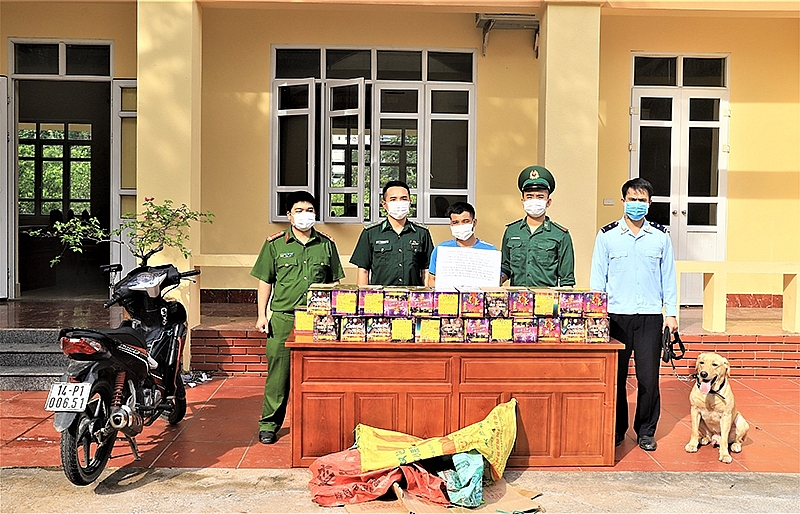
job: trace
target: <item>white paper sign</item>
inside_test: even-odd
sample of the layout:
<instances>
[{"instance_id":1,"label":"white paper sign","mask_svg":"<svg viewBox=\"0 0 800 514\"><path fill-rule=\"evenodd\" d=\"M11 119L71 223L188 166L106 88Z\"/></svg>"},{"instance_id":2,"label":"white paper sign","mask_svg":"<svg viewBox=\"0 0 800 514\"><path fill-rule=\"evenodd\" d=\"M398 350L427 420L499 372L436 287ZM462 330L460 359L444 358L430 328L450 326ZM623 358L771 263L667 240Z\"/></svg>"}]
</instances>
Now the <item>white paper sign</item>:
<instances>
[{"instance_id":1,"label":"white paper sign","mask_svg":"<svg viewBox=\"0 0 800 514\"><path fill-rule=\"evenodd\" d=\"M435 282L437 288L446 288L462 286L498 286L501 272L501 252L496 250L479 249L460 247L446 247L440 246L437 251L437 256Z\"/></svg>"}]
</instances>

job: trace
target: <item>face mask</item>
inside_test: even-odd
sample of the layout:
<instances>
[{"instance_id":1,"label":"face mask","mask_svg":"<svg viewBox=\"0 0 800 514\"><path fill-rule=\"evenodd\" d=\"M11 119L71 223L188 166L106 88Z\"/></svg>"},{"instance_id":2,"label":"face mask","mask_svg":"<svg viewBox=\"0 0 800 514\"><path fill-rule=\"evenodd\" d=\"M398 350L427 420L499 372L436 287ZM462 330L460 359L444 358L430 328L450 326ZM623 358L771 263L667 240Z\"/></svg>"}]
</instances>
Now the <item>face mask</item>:
<instances>
[{"instance_id":1,"label":"face mask","mask_svg":"<svg viewBox=\"0 0 800 514\"><path fill-rule=\"evenodd\" d=\"M625 206L624 211L626 216L633 221L637 221L643 218L647 214L649 206L648 203L635 201L631 201L629 202L625 202Z\"/></svg>"},{"instance_id":2,"label":"face mask","mask_svg":"<svg viewBox=\"0 0 800 514\"><path fill-rule=\"evenodd\" d=\"M464 224L460 225L451 226L450 228L452 235L458 240L464 241L469 239L474 233L474 224Z\"/></svg>"},{"instance_id":3,"label":"face mask","mask_svg":"<svg viewBox=\"0 0 800 514\"><path fill-rule=\"evenodd\" d=\"M547 200L541 199L528 199L530 200L525 200L523 204L525 212L529 215L534 218L540 217L546 213Z\"/></svg>"},{"instance_id":4,"label":"face mask","mask_svg":"<svg viewBox=\"0 0 800 514\"><path fill-rule=\"evenodd\" d=\"M294 221L293 226L301 231L306 231L310 229L314 226L316 221L314 213L308 212L301 212L297 213L294 213L293 216Z\"/></svg>"},{"instance_id":5,"label":"face mask","mask_svg":"<svg viewBox=\"0 0 800 514\"><path fill-rule=\"evenodd\" d=\"M404 218L408 215L410 207L410 201L391 201L387 203L387 212L392 218L396 220L400 220Z\"/></svg>"}]
</instances>

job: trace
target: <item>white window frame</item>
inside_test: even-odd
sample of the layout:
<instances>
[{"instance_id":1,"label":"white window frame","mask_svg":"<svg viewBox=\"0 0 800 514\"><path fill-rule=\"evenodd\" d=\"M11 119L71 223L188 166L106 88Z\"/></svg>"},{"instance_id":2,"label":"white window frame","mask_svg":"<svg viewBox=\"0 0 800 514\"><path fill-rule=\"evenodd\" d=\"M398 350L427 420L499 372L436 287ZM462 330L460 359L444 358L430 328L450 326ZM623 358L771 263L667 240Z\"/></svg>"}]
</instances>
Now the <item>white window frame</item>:
<instances>
[{"instance_id":1,"label":"white window frame","mask_svg":"<svg viewBox=\"0 0 800 514\"><path fill-rule=\"evenodd\" d=\"M15 221L16 209L10 209L14 202L10 200L14 182L11 176L16 167L11 165L9 157L11 153L10 148L16 139L9 137L11 121L8 115L9 111L8 78L0 75L0 171L0 217L0 234L5 242L0 247L0 271L3 275L0 279L0 298L9 298L9 291L13 290L10 286L13 273L10 264L14 251L15 239L12 228L18 226Z\"/></svg>"},{"instance_id":2,"label":"white window frame","mask_svg":"<svg viewBox=\"0 0 800 514\"><path fill-rule=\"evenodd\" d=\"M27 80L47 80L96 81L105 82L110 81L114 70L114 41L102 39L58 39L36 38L9 38L8 50L9 54L8 63L9 78L14 79L23 78ZM15 44L59 44L59 74L19 74L15 72ZM66 45L78 45L109 46L109 75L66 75Z\"/></svg>"},{"instance_id":3,"label":"white window frame","mask_svg":"<svg viewBox=\"0 0 800 514\"><path fill-rule=\"evenodd\" d=\"M312 78L306 79L285 79L273 81L272 94L271 137L270 195L268 202L270 206L270 214L269 218L271 222L289 222L286 213L277 213L279 206L279 193L285 193L300 190L305 190L313 195L316 187L314 168L316 156L316 80ZM279 117L293 115L307 115L309 120L308 128L307 183L306 187L298 186L278 186L278 170L280 163ZM279 88L296 85L306 85L309 91L308 106L304 109L279 109ZM273 65L273 77L275 73Z\"/></svg>"},{"instance_id":4,"label":"white window frame","mask_svg":"<svg viewBox=\"0 0 800 514\"><path fill-rule=\"evenodd\" d=\"M412 219L420 220L420 213L424 211L421 206L424 200L422 192L425 189L419 186L427 168L423 156L424 141L426 140L426 128L424 107L425 103L424 90L424 82L390 81L376 81L373 85L373 116L371 132L372 138L371 169L373 173L373 179L371 183L371 219L375 220L381 217L382 186L380 182L380 129L382 120L389 120L412 119L417 121L417 187L410 187L409 194L417 196L417 216ZM418 97L418 108L416 113L381 113L381 93L383 89L398 90L416 90Z\"/></svg>"},{"instance_id":5,"label":"white window frame","mask_svg":"<svg viewBox=\"0 0 800 514\"><path fill-rule=\"evenodd\" d=\"M467 91L469 95L469 106L467 114L452 114L432 113L428 107L425 112L425 132L428 136L423 140L425 173L421 175L424 186L424 201L426 208L423 219L425 224L449 224L449 220L441 218L435 218L430 215L430 200L435 195L462 195L466 194L468 202L474 206L475 202L476 175L475 170L476 127L475 118L476 101L475 96L475 85L442 82L426 84L425 91L426 107L431 105L432 92L437 91ZM430 182L431 175L429 170L432 149L430 135L432 130L431 125L433 120L456 120L468 122L467 183L467 189L453 189L449 188L431 189Z\"/></svg>"},{"instance_id":6,"label":"white window frame","mask_svg":"<svg viewBox=\"0 0 800 514\"><path fill-rule=\"evenodd\" d=\"M122 171L122 120L126 118L137 118L137 111L122 111L122 89L127 88L137 88L137 81L133 79L122 79L112 81L111 93L112 97L111 109L112 113L111 134L112 141L111 150L111 168L110 187L111 191L110 208L110 227L112 231L118 229L124 221L121 202L123 196L137 196L137 188L123 188L121 183ZM130 249L125 245L111 244L111 263L118 263L123 265L123 275L135 268L138 264ZM123 235L122 240L126 240Z\"/></svg>"},{"instance_id":7,"label":"white window frame","mask_svg":"<svg viewBox=\"0 0 800 514\"><path fill-rule=\"evenodd\" d=\"M351 223L362 223L364 212L365 151L366 146L365 135L365 106L361 100L365 98L365 81L362 77L357 79L335 80L326 81L324 91L324 111L323 120L325 124L323 130L324 153L321 167L322 177L320 191L322 198L317 201L323 206L320 218L326 222ZM357 116L357 145L358 149L357 178L357 186L332 188L330 180L332 171L332 153L331 142L333 117ZM337 193L348 194L357 194L358 209L356 217L335 217L330 215L331 209L331 201L330 196ZM359 102L357 108L338 111L332 110L332 88L357 86ZM349 174L349 169L344 171Z\"/></svg>"},{"instance_id":8,"label":"white window frame","mask_svg":"<svg viewBox=\"0 0 800 514\"><path fill-rule=\"evenodd\" d=\"M367 223L381 219L380 202L382 187L378 180L380 176L380 148L379 131L381 119L413 118L418 120L418 138L417 187L410 191L417 199L417 216L411 219L428 224L450 224L448 219L430 216L430 200L433 195L463 195L474 205L476 194L476 131L477 49L424 48L311 46L293 45L273 45L271 50L272 62L271 70L272 94L270 176L270 206L278 201L280 192L303 190L320 195L320 220L329 223ZM365 166L359 162L359 219L330 216L328 167L330 162L328 134L329 124L327 120L329 84L347 83L352 80L363 80L365 88L371 84L371 99L370 142L361 140L361 162L367 146L371 149L370 169L372 176L370 184L370 220L363 220ZM309 127L308 187L278 186L279 149L278 118L290 113L278 110L278 88L282 86L311 82L308 112L310 122ZM439 189L430 192L429 164L430 154L429 130L432 119L466 119L469 123L467 189ZM421 52L422 66L422 81L377 81L377 52L384 50ZM339 50L343 49L366 50L371 51L371 79L326 79L325 50ZM472 55L472 82L428 82L427 64L429 52L454 52ZM320 50L320 79L274 79L276 72L276 51L285 49L298 50ZM380 90L385 88L404 89L416 89L421 91L418 113L412 116L407 113L380 113ZM430 114L430 92L435 90L468 90L470 95L468 115ZM313 96L316 84L321 84L321 120L315 120L316 100ZM316 174L314 170L315 152L318 143L323 153L320 159L320 183L316 184ZM288 218L274 208L270 208L270 222L288 222ZM316 142L316 123L324 123L321 132L322 142ZM362 112L358 124L364 125L363 105L359 105Z\"/></svg>"}]
</instances>

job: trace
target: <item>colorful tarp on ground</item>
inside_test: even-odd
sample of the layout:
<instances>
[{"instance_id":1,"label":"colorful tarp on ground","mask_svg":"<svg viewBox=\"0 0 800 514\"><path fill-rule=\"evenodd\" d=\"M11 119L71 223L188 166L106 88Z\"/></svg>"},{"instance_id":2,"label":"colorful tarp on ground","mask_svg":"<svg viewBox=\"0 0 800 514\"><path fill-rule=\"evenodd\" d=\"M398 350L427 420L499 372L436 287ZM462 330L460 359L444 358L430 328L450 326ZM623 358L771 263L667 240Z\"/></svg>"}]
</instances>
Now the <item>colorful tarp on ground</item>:
<instances>
[{"instance_id":1,"label":"colorful tarp on ground","mask_svg":"<svg viewBox=\"0 0 800 514\"><path fill-rule=\"evenodd\" d=\"M438 504L449 504L444 481L415 463L421 460L477 450L489 463L493 480L499 480L502 476L516 437L516 399L495 407L485 419L445 436L423 440L407 434L361 425L356 426L356 449L351 449L317 458L310 467L312 478L309 484L314 502L324 506L333 506L357 503L373 500L385 494L395 482L405 479L407 492Z\"/></svg>"},{"instance_id":2,"label":"colorful tarp on ground","mask_svg":"<svg viewBox=\"0 0 800 514\"><path fill-rule=\"evenodd\" d=\"M361 454L362 472L406 464L429 458L465 452L474 449L480 452L490 464L493 480L498 480L502 476L509 456L513 448L516 436L516 399L496 406L485 419L443 437L423 440L403 433L376 428L361 424L356 427L356 444Z\"/></svg>"}]
</instances>

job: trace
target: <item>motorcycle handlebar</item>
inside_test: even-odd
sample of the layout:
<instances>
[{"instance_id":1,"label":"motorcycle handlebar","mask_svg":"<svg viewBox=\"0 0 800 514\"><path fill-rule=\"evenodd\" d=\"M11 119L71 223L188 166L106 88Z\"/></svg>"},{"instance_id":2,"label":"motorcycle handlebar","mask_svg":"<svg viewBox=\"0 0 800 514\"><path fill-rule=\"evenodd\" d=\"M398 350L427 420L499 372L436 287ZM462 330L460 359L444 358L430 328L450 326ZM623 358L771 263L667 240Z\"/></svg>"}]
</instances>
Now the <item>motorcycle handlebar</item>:
<instances>
[{"instance_id":1,"label":"motorcycle handlebar","mask_svg":"<svg viewBox=\"0 0 800 514\"><path fill-rule=\"evenodd\" d=\"M201 270L194 269L196 270L191 270L179 273L181 278L186 278L192 276L199 275L201 272Z\"/></svg>"},{"instance_id":2,"label":"motorcycle handlebar","mask_svg":"<svg viewBox=\"0 0 800 514\"><path fill-rule=\"evenodd\" d=\"M123 297L120 295L114 294L111 299L104 303L104 307L108 309L109 308L120 301Z\"/></svg>"}]
</instances>

